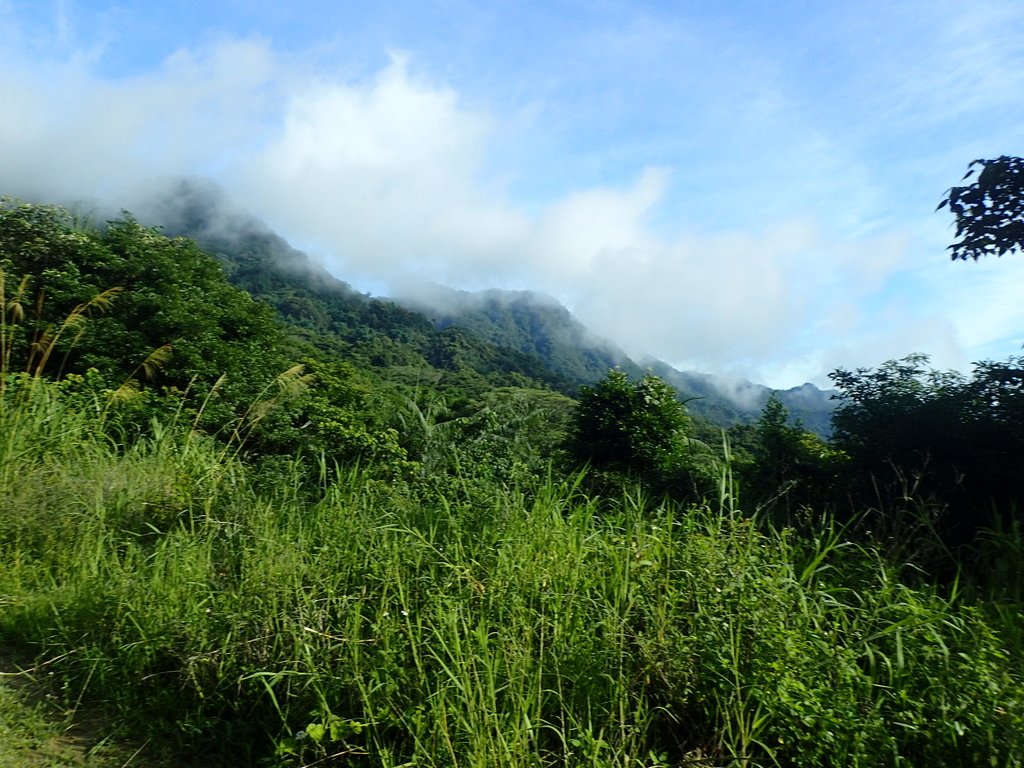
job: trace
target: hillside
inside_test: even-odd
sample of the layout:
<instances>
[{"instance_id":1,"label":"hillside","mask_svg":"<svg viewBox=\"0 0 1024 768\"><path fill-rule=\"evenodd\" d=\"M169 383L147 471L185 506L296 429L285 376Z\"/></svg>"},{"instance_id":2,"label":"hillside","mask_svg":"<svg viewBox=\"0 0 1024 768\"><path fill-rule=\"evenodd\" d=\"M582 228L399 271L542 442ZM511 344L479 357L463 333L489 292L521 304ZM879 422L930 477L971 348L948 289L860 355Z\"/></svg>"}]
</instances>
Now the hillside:
<instances>
[{"instance_id":1,"label":"hillside","mask_svg":"<svg viewBox=\"0 0 1024 768\"><path fill-rule=\"evenodd\" d=\"M538 357L553 371L575 382L591 384L603 377L610 368L620 367L632 376L642 375L644 370L610 342L591 333L563 306L551 297L529 291L513 291L494 289L477 292L460 291L436 285L420 288L415 296L395 298L398 303L425 314L438 329L457 327L470 331L492 343Z\"/></svg>"},{"instance_id":2,"label":"hillside","mask_svg":"<svg viewBox=\"0 0 1024 768\"><path fill-rule=\"evenodd\" d=\"M333 275L253 217L233 209L218 189L200 181L183 179L150 204L148 216L169 235L192 238L222 263L230 282L276 309L295 337L329 354L340 355L386 373L386 377L412 384L421 381L444 389L479 394L494 386L537 386L573 395L579 383L550 369L535 355L492 342L462 327L436 327L425 315L394 302L360 293Z\"/></svg>"},{"instance_id":3,"label":"hillside","mask_svg":"<svg viewBox=\"0 0 1024 768\"><path fill-rule=\"evenodd\" d=\"M362 294L293 247L259 220L234 208L220 190L205 181L189 179L174 183L149 205L150 217L169 234L193 238L222 261L232 282L277 309L298 335L332 352L344 352L400 376L430 370L440 380L458 373L462 385L467 378L514 384L533 382L573 396L580 385L594 383L616 366L637 378L649 370L670 382L695 416L720 427L755 421L773 389L748 382L727 382L708 374L680 371L659 360L640 365L611 343L594 335L553 298L528 291L490 290L474 293L433 285L420 287L414 296L381 299ZM793 418L814 433L827 436L833 404L829 393L808 384L777 393Z\"/></svg>"},{"instance_id":4,"label":"hillside","mask_svg":"<svg viewBox=\"0 0 1024 768\"><path fill-rule=\"evenodd\" d=\"M728 426L756 421L771 394L775 392L794 420L810 431L823 436L828 435L835 403L830 394L808 383L786 390L776 390L744 380L732 381L704 373L679 370L662 361L636 362L610 342L593 334L564 307L551 297L528 291L488 290L474 293L433 286L420 290L414 298L398 298L400 304L425 313L437 328L462 327L497 345L539 357L554 373L576 382L591 384L602 378L610 368L619 367L635 378L649 371L671 383L691 413L716 426Z\"/></svg>"},{"instance_id":5,"label":"hillside","mask_svg":"<svg viewBox=\"0 0 1024 768\"><path fill-rule=\"evenodd\" d=\"M784 390L777 390L744 380L726 380L709 374L680 371L662 362L655 362L650 367L653 372L672 384L688 400L687 408L714 424L727 425L739 423L750 423L756 420L773 392L789 412L792 420L807 430L821 436L828 436L831 431L831 418L836 404L831 392L822 390L810 383Z\"/></svg>"}]
</instances>

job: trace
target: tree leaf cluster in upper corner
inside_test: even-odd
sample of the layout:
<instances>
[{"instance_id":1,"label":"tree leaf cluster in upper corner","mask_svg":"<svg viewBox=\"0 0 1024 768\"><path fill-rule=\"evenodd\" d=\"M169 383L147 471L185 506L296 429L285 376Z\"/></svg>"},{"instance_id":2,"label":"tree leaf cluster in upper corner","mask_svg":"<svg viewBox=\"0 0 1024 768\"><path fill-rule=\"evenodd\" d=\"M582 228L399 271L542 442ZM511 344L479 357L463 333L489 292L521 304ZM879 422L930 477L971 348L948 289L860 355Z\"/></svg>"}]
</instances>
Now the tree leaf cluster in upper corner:
<instances>
[{"instance_id":1,"label":"tree leaf cluster in upper corner","mask_svg":"<svg viewBox=\"0 0 1024 768\"><path fill-rule=\"evenodd\" d=\"M956 241L949 246L952 259L978 259L983 256L993 255L997 256L1024 249L1024 158L1003 155L994 159L977 159L970 164L962 181L975 177L970 184L952 187L938 205L937 210L948 207L955 217Z\"/></svg>"}]
</instances>

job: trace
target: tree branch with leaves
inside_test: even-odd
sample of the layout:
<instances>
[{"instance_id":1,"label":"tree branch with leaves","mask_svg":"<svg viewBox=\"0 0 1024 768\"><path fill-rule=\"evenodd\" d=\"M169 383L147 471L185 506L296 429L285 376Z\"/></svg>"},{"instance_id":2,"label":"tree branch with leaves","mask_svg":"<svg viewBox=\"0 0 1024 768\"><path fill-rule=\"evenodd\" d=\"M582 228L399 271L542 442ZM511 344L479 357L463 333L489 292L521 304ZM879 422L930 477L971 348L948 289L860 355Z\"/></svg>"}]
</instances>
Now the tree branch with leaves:
<instances>
[{"instance_id":1,"label":"tree branch with leaves","mask_svg":"<svg viewBox=\"0 0 1024 768\"><path fill-rule=\"evenodd\" d=\"M979 159L971 162L962 181L975 177L971 184L951 187L936 209L948 207L955 217L957 241L949 246L952 260L978 259L983 256L992 255L1000 256L1007 253L1024 250L1024 157L1001 156L995 159Z\"/></svg>"}]
</instances>

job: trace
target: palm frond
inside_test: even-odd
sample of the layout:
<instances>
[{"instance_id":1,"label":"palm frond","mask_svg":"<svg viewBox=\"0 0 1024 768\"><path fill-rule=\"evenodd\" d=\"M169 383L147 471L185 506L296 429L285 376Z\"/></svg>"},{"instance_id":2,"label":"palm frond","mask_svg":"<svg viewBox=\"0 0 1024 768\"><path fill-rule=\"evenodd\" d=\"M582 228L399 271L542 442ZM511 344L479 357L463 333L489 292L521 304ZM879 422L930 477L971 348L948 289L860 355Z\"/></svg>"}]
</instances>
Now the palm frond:
<instances>
[{"instance_id":1,"label":"palm frond","mask_svg":"<svg viewBox=\"0 0 1024 768\"><path fill-rule=\"evenodd\" d=\"M140 365L137 370L141 369L145 378L150 381L154 380L159 372L169 361L173 354L173 349L171 344L164 344L151 352Z\"/></svg>"}]
</instances>

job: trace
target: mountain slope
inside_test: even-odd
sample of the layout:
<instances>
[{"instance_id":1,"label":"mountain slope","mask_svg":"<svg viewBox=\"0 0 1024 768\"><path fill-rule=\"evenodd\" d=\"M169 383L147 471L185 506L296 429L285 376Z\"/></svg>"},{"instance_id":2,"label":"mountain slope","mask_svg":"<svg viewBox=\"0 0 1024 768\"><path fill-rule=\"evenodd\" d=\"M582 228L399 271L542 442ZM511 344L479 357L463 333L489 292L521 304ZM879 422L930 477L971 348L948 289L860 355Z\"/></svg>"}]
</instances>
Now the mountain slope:
<instances>
[{"instance_id":1,"label":"mountain slope","mask_svg":"<svg viewBox=\"0 0 1024 768\"><path fill-rule=\"evenodd\" d=\"M438 328L464 328L497 345L537 356L557 374L577 382L589 384L601 379L610 368L619 367L635 378L649 371L672 383L693 414L716 425L727 426L756 420L772 392L776 392L793 417L809 430L821 435L828 435L834 402L829 394L808 383L788 390L776 390L744 380L730 381L709 374L680 371L660 360L642 366L608 341L594 335L553 298L535 292L490 290L474 293L433 286L419 292L416 297L399 299L404 306L424 312Z\"/></svg>"},{"instance_id":2,"label":"mountain slope","mask_svg":"<svg viewBox=\"0 0 1024 768\"><path fill-rule=\"evenodd\" d=\"M610 368L619 367L632 375L642 375L644 370L613 344L592 334L563 306L551 297L528 291L507 291L494 289L478 292L459 291L439 286L432 286L419 292L416 297L395 299L402 305L425 313L438 328L460 327L467 330L494 344L538 357L556 373L578 383L592 383L603 377Z\"/></svg>"},{"instance_id":3,"label":"mountain slope","mask_svg":"<svg viewBox=\"0 0 1024 768\"><path fill-rule=\"evenodd\" d=\"M388 371L386 377L414 385L421 381L476 394L495 386L526 386L550 388L569 394L575 393L578 382L551 370L537 355L491 342L468 329L453 326L439 327L421 313L396 303L357 292L349 284L333 276L255 218L233 209L218 188L200 181L184 180L167 189L159 198L149 204L149 217L160 224L166 233L192 238L221 261L230 281L276 309L296 337L330 353Z\"/></svg>"},{"instance_id":4,"label":"mountain slope","mask_svg":"<svg viewBox=\"0 0 1024 768\"><path fill-rule=\"evenodd\" d=\"M755 421L773 389L743 381L730 383L708 374L679 371L660 360L643 367L609 342L594 335L553 298L528 291L490 290L474 293L437 286L422 286L414 296L392 300L370 297L333 276L254 217L232 207L222 192L210 183L192 179L175 182L149 204L149 216L170 234L192 237L221 260L232 282L276 308L297 335L335 354L354 357L397 376L420 377L427 371L443 378L457 374L459 385L480 391L489 384L539 385L574 395L580 385L594 383L616 366L636 377L650 371L672 383L694 415L721 426ZM792 415L811 431L827 435L833 405L827 393L809 384L778 393Z\"/></svg>"}]
</instances>

